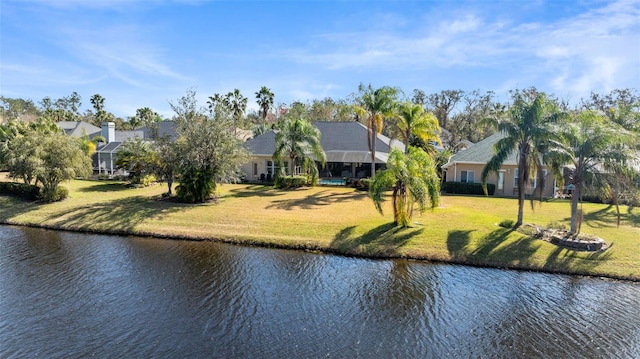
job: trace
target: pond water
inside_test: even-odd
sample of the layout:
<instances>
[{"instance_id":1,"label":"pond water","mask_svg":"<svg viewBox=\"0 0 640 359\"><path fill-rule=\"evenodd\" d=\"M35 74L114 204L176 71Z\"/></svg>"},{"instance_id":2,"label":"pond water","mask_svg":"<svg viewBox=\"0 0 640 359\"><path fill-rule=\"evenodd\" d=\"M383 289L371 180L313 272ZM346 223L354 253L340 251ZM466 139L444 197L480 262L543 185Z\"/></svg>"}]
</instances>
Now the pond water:
<instances>
[{"instance_id":1,"label":"pond water","mask_svg":"<svg viewBox=\"0 0 640 359\"><path fill-rule=\"evenodd\" d=\"M393 260L373 260L211 243L82 234L0 225L0 358L142 357L167 358L290 358L341 357L352 358L390 357L461 358L640 358L640 284L600 279Z\"/></svg>"}]
</instances>

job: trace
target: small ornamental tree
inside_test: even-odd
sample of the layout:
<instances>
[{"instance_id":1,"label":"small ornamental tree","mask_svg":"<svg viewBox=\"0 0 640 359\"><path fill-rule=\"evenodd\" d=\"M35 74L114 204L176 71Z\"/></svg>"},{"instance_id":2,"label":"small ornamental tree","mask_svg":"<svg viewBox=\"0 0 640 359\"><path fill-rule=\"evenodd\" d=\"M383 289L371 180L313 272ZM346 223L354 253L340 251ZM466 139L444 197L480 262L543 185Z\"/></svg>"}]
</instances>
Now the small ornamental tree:
<instances>
[{"instance_id":1,"label":"small ornamental tree","mask_svg":"<svg viewBox=\"0 0 640 359\"><path fill-rule=\"evenodd\" d=\"M413 214L414 204L418 204L419 211L423 211L428 208L435 207L439 204L440 181L437 175L433 159L421 149L410 147L407 155L394 148L390 154L386 169L379 172L370 185L370 195L374 202L376 208L382 215L382 205L387 190L392 189L392 196L394 216L394 224L403 227L409 226Z\"/></svg>"}]
</instances>

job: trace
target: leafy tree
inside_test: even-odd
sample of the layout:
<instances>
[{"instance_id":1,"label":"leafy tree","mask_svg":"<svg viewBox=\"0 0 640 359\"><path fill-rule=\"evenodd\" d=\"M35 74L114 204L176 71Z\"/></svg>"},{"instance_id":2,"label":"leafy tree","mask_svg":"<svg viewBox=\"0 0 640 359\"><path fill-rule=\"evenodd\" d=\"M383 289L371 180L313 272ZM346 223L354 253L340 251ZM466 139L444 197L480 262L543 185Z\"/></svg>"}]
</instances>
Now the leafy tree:
<instances>
[{"instance_id":1,"label":"leafy tree","mask_svg":"<svg viewBox=\"0 0 640 359\"><path fill-rule=\"evenodd\" d=\"M281 122L280 129L275 137L276 147L273 156L275 162L279 163L281 168L285 158L289 158L290 170L290 175L297 175L296 170L296 165L309 165L306 169L312 171L312 177L317 179L317 167L315 166L314 159L320 162L324 165L326 162L326 156L321 146L320 141L321 135L319 130L308 121L301 119L288 119Z\"/></svg>"},{"instance_id":2,"label":"leafy tree","mask_svg":"<svg viewBox=\"0 0 640 359\"><path fill-rule=\"evenodd\" d=\"M575 115L572 121L557 127L560 137L560 141L553 141L553 145L549 150L549 156L552 160L554 171L561 181L563 180L561 168L568 165L567 169L569 174L568 183L574 186L571 204L571 233L579 233L578 216L578 203L588 182L599 186L601 192L605 181L606 177L614 176L621 173L631 156L628 145L631 139L628 132L618 125L612 122L595 112L586 110Z\"/></svg>"},{"instance_id":3,"label":"leafy tree","mask_svg":"<svg viewBox=\"0 0 640 359\"><path fill-rule=\"evenodd\" d=\"M40 115L40 111L35 105L32 100L26 100L19 98L11 98L0 96L0 121L6 121L14 119L29 118L36 118Z\"/></svg>"},{"instance_id":4,"label":"leafy tree","mask_svg":"<svg viewBox=\"0 0 640 359\"><path fill-rule=\"evenodd\" d=\"M161 137L155 140L155 148L157 155L158 162L157 163L157 167L155 171L159 176L159 177L167 182L168 190L167 195L172 196L172 186L177 174L181 157L179 151L180 146L175 144L169 137Z\"/></svg>"},{"instance_id":5,"label":"leafy tree","mask_svg":"<svg viewBox=\"0 0 640 359\"><path fill-rule=\"evenodd\" d=\"M180 185L176 188L178 198L188 202L203 202L209 199L217 188L217 184L234 182L240 179L241 167L248 159L248 154L230 128L233 127L232 120L227 117L220 117L214 114L210 118L197 104L195 91L190 90L176 103L169 103L175 112L176 130L178 138L175 144L179 159L176 167L180 180Z\"/></svg>"},{"instance_id":6,"label":"leafy tree","mask_svg":"<svg viewBox=\"0 0 640 359\"><path fill-rule=\"evenodd\" d=\"M411 102L415 104L419 105L423 107L426 105L427 101L427 97L424 91L420 89L414 89L412 93L412 95Z\"/></svg>"},{"instance_id":7,"label":"leafy tree","mask_svg":"<svg viewBox=\"0 0 640 359\"><path fill-rule=\"evenodd\" d=\"M372 178L375 177L375 164L377 135L382 132L384 118L391 118L395 115L396 103L398 94L398 90L392 87L386 86L377 89L373 89L371 85L365 86L361 83L358 89L360 94L359 103L355 109L358 114L365 118L368 134L368 145L371 155L371 164Z\"/></svg>"},{"instance_id":8,"label":"leafy tree","mask_svg":"<svg viewBox=\"0 0 640 359\"><path fill-rule=\"evenodd\" d=\"M36 178L42 185L42 192L45 200L56 200L56 196L58 185L62 182L78 177L85 177L92 173L92 165L91 160L80 148L77 140L74 138L59 132L58 133L45 135L40 134L39 138L41 148L39 165L36 169Z\"/></svg>"},{"instance_id":9,"label":"leafy tree","mask_svg":"<svg viewBox=\"0 0 640 359\"><path fill-rule=\"evenodd\" d=\"M83 135L78 139L80 146L81 150L90 158L95 152L97 147L97 143L100 142L106 143L106 139L100 135L92 137L94 138L90 138L83 129Z\"/></svg>"},{"instance_id":10,"label":"leafy tree","mask_svg":"<svg viewBox=\"0 0 640 359\"><path fill-rule=\"evenodd\" d=\"M410 223L413 214L414 204L418 204L420 211L437 206L439 202L440 181L435 171L435 167L432 157L422 150L410 147L407 155L394 148L390 154L386 169L380 172L373 181L370 188L370 195L374 202L376 208L382 215L382 204L384 200L386 191L391 188L394 214L394 224L398 226L407 227Z\"/></svg>"},{"instance_id":11,"label":"leafy tree","mask_svg":"<svg viewBox=\"0 0 640 359\"><path fill-rule=\"evenodd\" d=\"M424 110L423 106L409 102L404 102L399 108L397 116L395 118L395 126L397 127L399 136L405 145L405 153L408 153L409 146L415 137L423 143L425 148L429 149L428 153L433 155L436 151L433 145L428 144L436 143L442 145L438 132L440 131L437 118L431 113Z\"/></svg>"},{"instance_id":12,"label":"leafy tree","mask_svg":"<svg viewBox=\"0 0 640 359\"><path fill-rule=\"evenodd\" d=\"M136 115L130 118L129 121L132 131L143 126L152 129L162 120L161 116L150 108L148 107L145 107L136 109Z\"/></svg>"},{"instance_id":13,"label":"leafy tree","mask_svg":"<svg viewBox=\"0 0 640 359\"><path fill-rule=\"evenodd\" d=\"M257 102L260 108L259 115L263 123L265 123L269 112L274 103L274 95L268 87L262 86L260 90L254 94L256 95Z\"/></svg>"},{"instance_id":14,"label":"leafy tree","mask_svg":"<svg viewBox=\"0 0 640 359\"><path fill-rule=\"evenodd\" d=\"M126 169L130 173L131 183L134 184L141 184L142 180L145 176L154 172L157 166L157 156L150 142L144 140L138 137L128 140L124 143L116 154L115 163L118 168Z\"/></svg>"},{"instance_id":15,"label":"leafy tree","mask_svg":"<svg viewBox=\"0 0 640 359\"><path fill-rule=\"evenodd\" d=\"M7 124L0 124L0 162L9 172L11 178L21 179L26 183L31 183L36 177L36 171L41 162L41 153L42 149L41 142L42 138L47 136L56 134L61 132L54 122L45 118L41 118L37 120L29 123L16 120L9 121Z\"/></svg>"},{"instance_id":16,"label":"leafy tree","mask_svg":"<svg viewBox=\"0 0 640 359\"><path fill-rule=\"evenodd\" d=\"M494 149L495 153L482 170L481 180L486 192L486 180L490 173L496 173L505 161L516 150L518 169L518 217L515 226L520 226L523 222L523 211L525 195L525 185L533 173L538 174L537 187L534 192L538 191L541 196L545 183L542 169L543 163L543 155L546 151L549 141L555 136L549 124L558 119L560 113L555 102L550 99L543 93L539 93L533 89L523 91L516 91L512 93L513 103L509 109L509 117L494 118L493 121L498 130L505 136L497 142Z\"/></svg>"},{"instance_id":17,"label":"leafy tree","mask_svg":"<svg viewBox=\"0 0 640 359\"><path fill-rule=\"evenodd\" d=\"M462 98L464 91L460 90L444 90L439 93L430 94L427 100L432 111L438 119L439 123L442 128L449 129L448 124L448 120L451 112Z\"/></svg>"}]
</instances>

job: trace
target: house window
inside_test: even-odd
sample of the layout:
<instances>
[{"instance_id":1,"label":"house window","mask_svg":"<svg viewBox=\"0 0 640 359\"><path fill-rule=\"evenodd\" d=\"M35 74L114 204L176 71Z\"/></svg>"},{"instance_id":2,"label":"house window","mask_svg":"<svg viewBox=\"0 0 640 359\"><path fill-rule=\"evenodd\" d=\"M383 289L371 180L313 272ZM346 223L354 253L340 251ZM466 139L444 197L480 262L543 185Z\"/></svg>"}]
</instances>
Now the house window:
<instances>
[{"instance_id":1,"label":"house window","mask_svg":"<svg viewBox=\"0 0 640 359\"><path fill-rule=\"evenodd\" d=\"M515 169L514 170L514 188L518 188L518 186L519 172L517 168Z\"/></svg>"},{"instance_id":2,"label":"house window","mask_svg":"<svg viewBox=\"0 0 640 359\"><path fill-rule=\"evenodd\" d=\"M466 183L474 183L475 178L474 177L474 171L463 171L465 170L461 171L461 181L459 182Z\"/></svg>"},{"instance_id":3,"label":"house window","mask_svg":"<svg viewBox=\"0 0 640 359\"><path fill-rule=\"evenodd\" d=\"M258 175L258 165L257 163L253 163L253 175L256 176Z\"/></svg>"},{"instance_id":4,"label":"house window","mask_svg":"<svg viewBox=\"0 0 640 359\"><path fill-rule=\"evenodd\" d=\"M537 186L537 174L532 178L530 180L530 185L534 190ZM543 177L546 178L547 176L547 170L543 170Z\"/></svg>"}]
</instances>

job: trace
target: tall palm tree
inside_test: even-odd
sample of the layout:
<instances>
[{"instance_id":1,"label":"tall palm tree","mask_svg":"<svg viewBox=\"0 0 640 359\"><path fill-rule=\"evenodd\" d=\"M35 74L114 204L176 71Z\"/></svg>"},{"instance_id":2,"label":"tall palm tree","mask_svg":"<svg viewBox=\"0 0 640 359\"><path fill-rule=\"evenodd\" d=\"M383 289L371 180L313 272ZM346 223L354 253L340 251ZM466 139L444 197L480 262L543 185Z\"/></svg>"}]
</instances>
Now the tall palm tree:
<instances>
[{"instance_id":1,"label":"tall palm tree","mask_svg":"<svg viewBox=\"0 0 640 359\"><path fill-rule=\"evenodd\" d=\"M236 126L243 127L243 121L244 113L246 109L247 105L247 98L242 95L239 89L234 89L234 91L229 93L225 96L223 100L225 104L231 111L233 115L234 121Z\"/></svg>"},{"instance_id":2,"label":"tall palm tree","mask_svg":"<svg viewBox=\"0 0 640 359\"><path fill-rule=\"evenodd\" d=\"M407 155L397 149L393 149L390 154L386 169L382 171L373 181L370 188L370 195L373 200L377 210L382 214L382 205L387 189L392 188L392 196L395 225L404 227L408 226L413 214L413 207L416 202L421 210L431 207L437 207L439 200L440 182L435 170L435 165L431 156L421 149L410 147Z\"/></svg>"},{"instance_id":3,"label":"tall palm tree","mask_svg":"<svg viewBox=\"0 0 640 359\"><path fill-rule=\"evenodd\" d=\"M525 186L532 173L536 173L537 179L537 186L533 193L539 192L541 197L544 186L543 161L543 155L546 151L549 141L554 135L550 126L560 115L557 105L543 93L539 93L532 89L525 91L516 91L512 94L513 102L508 112L509 116L491 119L493 123L504 136L495 144L494 155L485 166L482 172L481 180L486 192L486 180L490 173L497 173L506 159L515 151L517 156L518 172L518 215L515 227L522 225L525 194Z\"/></svg>"},{"instance_id":4,"label":"tall palm tree","mask_svg":"<svg viewBox=\"0 0 640 359\"><path fill-rule=\"evenodd\" d=\"M396 88L385 86L374 90L371 85L365 86L361 83L358 88L360 95L360 104L355 107L356 112L360 116L365 117L366 124L368 132L368 145L371 156L371 170L372 178L376 177L375 176L376 140L378 134L382 132L384 118L390 118L394 116L398 92Z\"/></svg>"},{"instance_id":5,"label":"tall palm tree","mask_svg":"<svg viewBox=\"0 0 640 359\"><path fill-rule=\"evenodd\" d=\"M395 118L395 125L398 130L399 136L405 145L405 153L408 153L409 145L413 139L418 139L425 144L426 149L430 149L429 154L435 154L435 148L428 145L433 142L442 145L442 143L438 133L440 129L437 118L430 112L426 112L422 105L406 102L399 106L398 114Z\"/></svg>"},{"instance_id":6,"label":"tall palm tree","mask_svg":"<svg viewBox=\"0 0 640 359\"><path fill-rule=\"evenodd\" d=\"M260 90L254 94L256 95L257 102L260 108L260 116L264 124L265 122L269 111L273 105L274 101L274 95L268 87L262 86Z\"/></svg>"},{"instance_id":7,"label":"tall palm tree","mask_svg":"<svg viewBox=\"0 0 640 359\"><path fill-rule=\"evenodd\" d=\"M291 175L296 175L296 164L307 164L310 170L317 169L312 161L305 160L313 156L311 159L321 162L324 166L326 162L326 156L320 144L321 132L308 121L301 119L288 119L281 122L280 129L275 136L276 148L273 155L274 161L278 163L282 166L284 159L288 157L290 160ZM310 167L312 163L314 168Z\"/></svg>"},{"instance_id":8,"label":"tall palm tree","mask_svg":"<svg viewBox=\"0 0 640 359\"><path fill-rule=\"evenodd\" d=\"M571 204L571 233L579 233L578 208L578 203L588 180L593 184L604 183L604 177L615 176L617 172L624 171L626 162L632 157L628 145L632 138L629 133L620 126L593 111L583 111L574 116L571 122L558 126L560 141L553 141L549 153L554 172L559 177L562 173L561 169L568 164L569 176L568 181L573 187L573 194Z\"/></svg>"}]
</instances>

